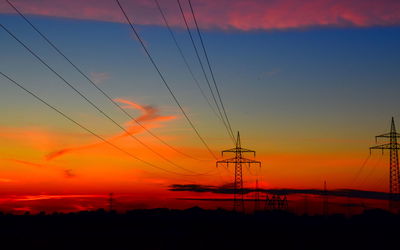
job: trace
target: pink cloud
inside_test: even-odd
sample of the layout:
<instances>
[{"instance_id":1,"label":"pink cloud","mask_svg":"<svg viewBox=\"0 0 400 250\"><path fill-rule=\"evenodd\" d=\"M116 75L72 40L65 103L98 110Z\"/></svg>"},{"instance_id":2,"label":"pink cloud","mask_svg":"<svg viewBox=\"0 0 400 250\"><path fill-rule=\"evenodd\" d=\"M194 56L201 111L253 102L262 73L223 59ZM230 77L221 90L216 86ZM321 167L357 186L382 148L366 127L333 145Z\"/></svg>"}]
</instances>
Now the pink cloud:
<instances>
[{"instance_id":1,"label":"pink cloud","mask_svg":"<svg viewBox=\"0 0 400 250\"><path fill-rule=\"evenodd\" d=\"M4 159L6 160L21 164L30 166L42 168L47 166L46 165L32 162L28 161L21 160L15 159Z\"/></svg>"},{"instance_id":2,"label":"pink cloud","mask_svg":"<svg viewBox=\"0 0 400 250\"><path fill-rule=\"evenodd\" d=\"M122 108L129 109L136 109L141 111L142 115L135 119L140 122L155 121L162 121L169 120L177 118L173 116L160 116L158 113L159 110L156 108L148 105L144 106L142 106L138 104L131 101L119 98L118 98L114 101L127 105ZM134 123L134 121L130 121L129 125L130 123Z\"/></svg>"},{"instance_id":3,"label":"pink cloud","mask_svg":"<svg viewBox=\"0 0 400 250\"><path fill-rule=\"evenodd\" d=\"M199 22L203 28L212 29L235 29L248 31L259 29L266 30L275 29L304 28L320 26L351 27L391 26L400 24L400 1L394 0L291 0L192 0ZM111 0L14 0L13 3L25 13L44 16L116 22L124 22L117 5ZM153 0L121 0L121 4L125 7L127 12L137 24L148 25L164 25ZM175 0L165 0L159 2L165 10L172 25L176 27L183 27L183 23ZM0 13L15 13L4 1L0 1ZM191 18L186 0L181 0L188 18Z\"/></svg>"},{"instance_id":4,"label":"pink cloud","mask_svg":"<svg viewBox=\"0 0 400 250\"><path fill-rule=\"evenodd\" d=\"M176 118L175 116L162 116L158 114L159 110L151 106L143 106L128 100L119 98L114 101L127 105L122 108L129 109L133 109L141 111L141 115L135 119L148 129L156 128L160 126L159 122L165 121L172 120ZM119 134L112 136L106 140L109 142L114 142L120 139L127 137L131 135L135 135L144 131L144 129L140 126L133 120L129 120L125 125L126 133L125 131ZM56 151L46 155L46 160L52 160L68 153L69 153L86 149L94 148L101 145L105 144L105 142L99 142L97 143L67 148Z\"/></svg>"}]
</instances>

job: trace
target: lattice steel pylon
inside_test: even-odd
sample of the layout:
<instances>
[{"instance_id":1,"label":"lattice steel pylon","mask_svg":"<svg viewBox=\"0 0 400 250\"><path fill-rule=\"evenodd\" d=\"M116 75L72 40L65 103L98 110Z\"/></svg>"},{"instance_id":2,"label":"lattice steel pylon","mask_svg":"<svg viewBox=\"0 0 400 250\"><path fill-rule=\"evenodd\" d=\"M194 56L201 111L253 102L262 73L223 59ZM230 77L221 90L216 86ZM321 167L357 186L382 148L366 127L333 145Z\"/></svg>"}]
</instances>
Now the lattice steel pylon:
<instances>
[{"instance_id":1,"label":"lattice steel pylon","mask_svg":"<svg viewBox=\"0 0 400 250\"><path fill-rule=\"evenodd\" d=\"M265 205L265 210L288 210L288 203L287 196L285 195L273 194L271 198L270 199L268 195L266 196Z\"/></svg>"},{"instance_id":2,"label":"lattice steel pylon","mask_svg":"<svg viewBox=\"0 0 400 250\"><path fill-rule=\"evenodd\" d=\"M113 197L113 193L109 193L109 197L108 201L109 205L109 211L112 212L113 210L113 205L114 201Z\"/></svg>"},{"instance_id":3,"label":"lattice steel pylon","mask_svg":"<svg viewBox=\"0 0 400 250\"><path fill-rule=\"evenodd\" d=\"M242 167L247 164L250 168L251 164L258 164L261 168L261 162L245 158L242 156L246 153L253 153L255 158L256 153L255 151L247 149L241 147L240 133L238 131L236 142L236 147L234 148L222 151L222 156L224 156L224 153L234 153L235 157L218 161L216 162L216 166L218 167L225 164L228 168L229 164L235 164L234 175L234 205L233 207L234 211L243 212L245 211L244 204L243 180Z\"/></svg>"},{"instance_id":4,"label":"lattice steel pylon","mask_svg":"<svg viewBox=\"0 0 400 250\"><path fill-rule=\"evenodd\" d=\"M389 142L378 146L370 147L370 151L374 149L381 149L383 154L383 150L390 150L390 167L389 182L390 200L389 205L390 209L394 208L395 202L395 198L398 198L400 191L400 181L399 164L398 151L400 148L400 144L396 141L400 136L400 134L396 132L395 122L392 116L391 125L391 129L389 133L383 134L375 137L377 142L379 138L385 138L389 139Z\"/></svg>"},{"instance_id":5,"label":"lattice steel pylon","mask_svg":"<svg viewBox=\"0 0 400 250\"><path fill-rule=\"evenodd\" d=\"M329 214L329 200L327 187L327 183L328 182L324 181L323 199L323 214L324 216L328 216Z\"/></svg>"},{"instance_id":6,"label":"lattice steel pylon","mask_svg":"<svg viewBox=\"0 0 400 250\"><path fill-rule=\"evenodd\" d=\"M254 201L254 212L258 211L259 210L260 196L260 191L258 183L258 177L256 180L255 194Z\"/></svg>"}]
</instances>

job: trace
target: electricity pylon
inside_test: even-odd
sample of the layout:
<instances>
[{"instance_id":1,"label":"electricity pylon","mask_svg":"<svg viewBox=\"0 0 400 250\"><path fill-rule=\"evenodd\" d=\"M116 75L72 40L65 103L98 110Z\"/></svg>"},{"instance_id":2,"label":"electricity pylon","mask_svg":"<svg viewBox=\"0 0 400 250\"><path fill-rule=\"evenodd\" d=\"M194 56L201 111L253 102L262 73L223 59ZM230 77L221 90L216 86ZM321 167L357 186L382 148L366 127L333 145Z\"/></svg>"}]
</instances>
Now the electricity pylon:
<instances>
[{"instance_id":1,"label":"electricity pylon","mask_svg":"<svg viewBox=\"0 0 400 250\"><path fill-rule=\"evenodd\" d=\"M261 162L245 158L242 156L246 153L253 153L255 158L256 153L255 151L243 148L241 146L240 134L237 132L236 147L234 148L222 151L222 156L224 156L224 153L234 153L235 157L215 162L217 167L221 166L222 164L226 164L227 168L231 164L235 164L234 175L234 205L233 207L234 211L244 212L244 202L243 183L242 166L248 164L248 168L252 164L258 164L261 168Z\"/></svg>"},{"instance_id":2,"label":"electricity pylon","mask_svg":"<svg viewBox=\"0 0 400 250\"><path fill-rule=\"evenodd\" d=\"M258 177L256 180L255 194L254 205L254 212L258 211L259 210L260 196L258 181Z\"/></svg>"},{"instance_id":3,"label":"electricity pylon","mask_svg":"<svg viewBox=\"0 0 400 250\"><path fill-rule=\"evenodd\" d=\"M113 210L113 204L114 200L113 197L113 193L109 193L109 201L108 199L109 207L109 211L112 212Z\"/></svg>"},{"instance_id":4,"label":"electricity pylon","mask_svg":"<svg viewBox=\"0 0 400 250\"><path fill-rule=\"evenodd\" d=\"M327 183L328 182L324 181L323 199L323 214L324 216L328 216L329 214L329 200L327 187Z\"/></svg>"},{"instance_id":5,"label":"electricity pylon","mask_svg":"<svg viewBox=\"0 0 400 250\"><path fill-rule=\"evenodd\" d=\"M391 125L391 129L389 133L383 134L375 137L377 144L378 138L385 138L389 139L389 142L378 146L370 147L370 151L374 149L381 149L383 155L384 150L390 150L390 176L389 182L390 198L389 205L390 209L394 208L395 202L394 198L398 198L400 192L399 167L398 150L400 149L400 144L396 141L400 136L400 134L396 132L395 122L392 116Z\"/></svg>"},{"instance_id":6,"label":"electricity pylon","mask_svg":"<svg viewBox=\"0 0 400 250\"><path fill-rule=\"evenodd\" d=\"M288 208L288 203L287 196L285 195L273 194L271 200L268 195L266 196L265 205L265 210L287 210Z\"/></svg>"}]
</instances>

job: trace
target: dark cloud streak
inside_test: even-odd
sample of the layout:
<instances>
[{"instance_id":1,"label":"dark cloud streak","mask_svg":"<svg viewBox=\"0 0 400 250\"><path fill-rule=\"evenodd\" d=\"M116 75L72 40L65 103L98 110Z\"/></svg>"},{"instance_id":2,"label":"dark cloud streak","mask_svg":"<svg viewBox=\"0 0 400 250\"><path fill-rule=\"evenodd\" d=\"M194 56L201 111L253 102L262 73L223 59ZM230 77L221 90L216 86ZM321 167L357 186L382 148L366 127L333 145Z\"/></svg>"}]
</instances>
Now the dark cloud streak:
<instances>
[{"instance_id":1,"label":"dark cloud streak","mask_svg":"<svg viewBox=\"0 0 400 250\"><path fill-rule=\"evenodd\" d=\"M169 187L169 191L178 192L184 192L182 191L190 192L203 193L226 194L233 194L235 189L227 187L230 185L218 186L213 186L193 184L174 184ZM388 200L390 196L390 193L370 191L350 189L338 189L336 190L331 190L327 191L327 195L340 197L359 198L381 200ZM259 189L258 191L262 193L284 195L282 194L291 195L297 194L320 195L324 195L324 190L316 189ZM254 189L246 188L243 190L244 194L248 194L257 191ZM393 198L396 198L400 200L400 195Z\"/></svg>"}]
</instances>

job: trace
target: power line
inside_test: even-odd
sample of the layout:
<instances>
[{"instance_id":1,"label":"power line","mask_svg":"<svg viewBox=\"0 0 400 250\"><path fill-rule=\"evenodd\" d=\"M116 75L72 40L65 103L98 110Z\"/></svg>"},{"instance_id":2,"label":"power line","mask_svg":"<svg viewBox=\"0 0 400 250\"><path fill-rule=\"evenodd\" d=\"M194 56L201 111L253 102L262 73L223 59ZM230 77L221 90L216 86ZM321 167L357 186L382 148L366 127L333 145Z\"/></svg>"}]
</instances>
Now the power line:
<instances>
[{"instance_id":1,"label":"power line","mask_svg":"<svg viewBox=\"0 0 400 250\"><path fill-rule=\"evenodd\" d=\"M5 1L26 21L44 40L60 55L77 71L93 86L99 91L114 105L127 116L131 119L152 136L165 145L176 152L189 158L193 159L198 160L198 159L183 152L177 149L169 144L158 136L156 135L144 126L137 120L119 105L102 89L93 82L78 66L74 63L45 35L27 18L26 18L24 14L8 0Z\"/></svg>"},{"instance_id":2,"label":"power line","mask_svg":"<svg viewBox=\"0 0 400 250\"><path fill-rule=\"evenodd\" d=\"M361 173L364 169L371 156L371 154L368 154L368 155L361 165L356 174L353 180L352 181L352 185L356 182L359 177Z\"/></svg>"},{"instance_id":3,"label":"power line","mask_svg":"<svg viewBox=\"0 0 400 250\"><path fill-rule=\"evenodd\" d=\"M82 93L63 77L58 73L48 64L24 43L18 38L9 30L4 26L0 24L1 27L12 37L21 45L27 50L38 60L66 84L71 88L80 96L93 107L104 116L117 126L126 133L133 139L152 152L167 162L176 167L181 169L192 173L197 173L193 171L185 168L173 162L156 151L139 139L137 138L108 115Z\"/></svg>"},{"instance_id":4,"label":"power line","mask_svg":"<svg viewBox=\"0 0 400 250\"><path fill-rule=\"evenodd\" d=\"M187 60L184 54L182 49L179 44L174 33L171 28L167 19L164 12L161 7L158 0L154 0L165 24L168 30L181 57L193 80L200 91L202 96L209 106L215 115L220 119L221 119L216 112L216 111L210 102L208 98L201 87L199 82L195 76L192 69Z\"/></svg>"},{"instance_id":5,"label":"power line","mask_svg":"<svg viewBox=\"0 0 400 250\"><path fill-rule=\"evenodd\" d=\"M210 148L194 125L181 105L177 98L168 84L165 78L158 67L153 58L149 52L143 41L133 25L133 24L130 19L127 15L124 9L120 3L119 0L115 0L124 16L126 20L129 24L131 28L138 40L144 50L150 61L156 70L159 76L171 95L181 111L185 118L188 122L191 127L195 132L198 137L209 152L216 160L217 158Z\"/></svg>"},{"instance_id":6,"label":"power line","mask_svg":"<svg viewBox=\"0 0 400 250\"><path fill-rule=\"evenodd\" d=\"M375 171L376 169L380 164L383 157L383 155L380 155L380 156L376 162L372 167L365 177L364 178L359 184L360 186L366 182Z\"/></svg>"},{"instance_id":7,"label":"power line","mask_svg":"<svg viewBox=\"0 0 400 250\"><path fill-rule=\"evenodd\" d=\"M99 135L94 132L81 124L63 112L46 101L11 78L7 75L0 71L0 74L14 84L35 98L39 101L58 113L68 120L81 128L99 139L105 143L109 145L123 153L149 166L163 171L172 174L186 176L195 176L193 175L189 175L183 174L173 171L159 167L156 165L146 161L134 155L123 149Z\"/></svg>"},{"instance_id":8,"label":"power line","mask_svg":"<svg viewBox=\"0 0 400 250\"><path fill-rule=\"evenodd\" d=\"M178 5L188 33L193 47L197 58L203 73L205 79L208 86L214 102L217 108L219 115L220 115L220 119L223 123L228 132L229 136L235 143L235 139L233 133L229 128L225 120L218 103L213 90L210 82L206 72L202 61L196 45L191 31L189 27L188 22L184 13L180 0L177 0Z\"/></svg>"},{"instance_id":9,"label":"power line","mask_svg":"<svg viewBox=\"0 0 400 250\"><path fill-rule=\"evenodd\" d=\"M232 135L233 133L229 119L227 115L225 107L222 100L218 86L216 82L215 78L210 62L207 51L205 47L203 39L198 25L196 17L194 11L191 1L192 0L188 0L189 5L191 10L192 15L196 26L197 32L201 42L202 48L204 52L208 66L209 69L211 74L214 85L217 92L218 97L222 107L229 129L231 131Z\"/></svg>"}]
</instances>

